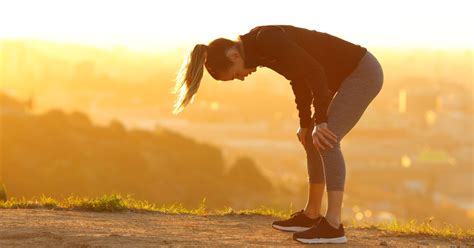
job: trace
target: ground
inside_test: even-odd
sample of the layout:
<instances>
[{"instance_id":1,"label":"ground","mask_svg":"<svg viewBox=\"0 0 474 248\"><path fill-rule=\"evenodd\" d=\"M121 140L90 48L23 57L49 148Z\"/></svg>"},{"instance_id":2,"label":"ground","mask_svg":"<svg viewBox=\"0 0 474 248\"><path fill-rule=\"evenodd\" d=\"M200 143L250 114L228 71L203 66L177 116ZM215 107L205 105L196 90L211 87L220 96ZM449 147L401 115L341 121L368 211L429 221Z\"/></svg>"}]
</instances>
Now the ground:
<instances>
[{"instance_id":1,"label":"ground","mask_svg":"<svg viewBox=\"0 0 474 248\"><path fill-rule=\"evenodd\" d=\"M275 217L256 215L235 215L219 216L215 215L203 216L187 214L167 214L156 212L93 212L69 210L37 209L0 209L0 247L137 247L178 246L263 246L271 247L275 246L294 247L305 245L293 240L291 233L279 231L270 226ZM325 245L316 244L312 246L325 247L366 247L371 246L406 247L474 247L474 242L426 236L402 236L375 229L362 229L347 227L345 232L349 243Z\"/></svg>"}]
</instances>

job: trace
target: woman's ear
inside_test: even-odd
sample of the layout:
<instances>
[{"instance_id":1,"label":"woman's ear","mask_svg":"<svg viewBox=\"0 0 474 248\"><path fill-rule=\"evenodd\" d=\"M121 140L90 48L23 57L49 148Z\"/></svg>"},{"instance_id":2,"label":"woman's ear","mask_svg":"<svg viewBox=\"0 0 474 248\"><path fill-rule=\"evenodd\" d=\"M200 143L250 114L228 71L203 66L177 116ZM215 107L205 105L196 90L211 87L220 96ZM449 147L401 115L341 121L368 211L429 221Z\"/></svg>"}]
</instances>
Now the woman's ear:
<instances>
[{"instance_id":1,"label":"woman's ear","mask_svg":"<svg viewBox=\"0 0 474 248\"><path fill-rule=\"evenodd\" d=\"M240 52L239 54L238 50L236 46L234 46L229 49L228 48L227 54L226 54L229 59L233 62L235 62L239 60L240 58L241 60Z\"/></svg>"}]
</instances>

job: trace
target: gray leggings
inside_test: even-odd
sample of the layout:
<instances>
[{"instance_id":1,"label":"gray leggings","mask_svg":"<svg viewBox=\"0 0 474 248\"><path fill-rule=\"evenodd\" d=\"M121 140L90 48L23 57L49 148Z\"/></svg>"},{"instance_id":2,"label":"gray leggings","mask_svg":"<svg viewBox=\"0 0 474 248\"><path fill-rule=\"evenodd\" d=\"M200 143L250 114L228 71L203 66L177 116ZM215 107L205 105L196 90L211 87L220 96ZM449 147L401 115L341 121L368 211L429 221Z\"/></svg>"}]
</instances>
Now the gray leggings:
<instances>
[{"instance_id":1,"label":"gray leggings","mask_svg":"<svg viewBox=\"0 0 474 248\"><path fill-rule=\"evenodd\" d=\"M337 143L329 139L328 140L333 146L333 148L328 147L319 150L314 147L312 137L313 123L308 129L306 136L306 144L305 149L307 157L308 179L310 183L322 183L326 182L327 191L344 191L345 179L346 171L344 158L341 151L340 142L345 135L354 127L359 120L371 101L376 97L382 88L383 80L383 71L381 65L377 60L368 50L353 72L343 81L328 107L328 119L327 124L328 128L337 135Z\"/></svg>"}]
</instances>

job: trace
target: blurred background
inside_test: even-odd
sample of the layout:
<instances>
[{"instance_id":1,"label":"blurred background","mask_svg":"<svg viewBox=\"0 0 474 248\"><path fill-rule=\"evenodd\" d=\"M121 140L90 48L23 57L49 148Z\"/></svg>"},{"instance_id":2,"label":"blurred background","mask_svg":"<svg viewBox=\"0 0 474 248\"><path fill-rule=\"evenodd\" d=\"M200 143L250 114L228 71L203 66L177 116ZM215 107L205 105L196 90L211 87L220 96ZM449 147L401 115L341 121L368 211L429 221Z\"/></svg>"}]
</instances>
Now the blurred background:
<instances>
[{"instance_id":1,"label":"blurred background","mask_svg":"<svg viewBox=\"0 0 474 248\"><path fill-rule=\"evenodd\" d=\"M225 205L237 209L252 208L264 205L278 210L301 209L305 205L307 190L306 155L295 134L299 124L291 87L284 77L267 68L260 68L243 82L238 80L217 83L205 71L196 100L177 116L170 113L176 97L171 92L177 72L188 53L198 43L207 43L219 37L235 39L255 26L269 24L288 24L329 33L369 49L381 61L385 76L383 89L370 105L359 122L341 143L346 163L346 185L342 220L378 222L395 218L399 220L434 218L434 223L449 223L467 227L474 223L473 61L474 23L469 1L235 1L230 4L213 1L23 1L2 2L0 20L0 185L4 186L8 196L17 198L44 195L60 198L73 194L79 196L98 196L116 191L159 205L177 203L194 209L204 197L209 209L223 209Z\"/></svg>"}]
</instances>

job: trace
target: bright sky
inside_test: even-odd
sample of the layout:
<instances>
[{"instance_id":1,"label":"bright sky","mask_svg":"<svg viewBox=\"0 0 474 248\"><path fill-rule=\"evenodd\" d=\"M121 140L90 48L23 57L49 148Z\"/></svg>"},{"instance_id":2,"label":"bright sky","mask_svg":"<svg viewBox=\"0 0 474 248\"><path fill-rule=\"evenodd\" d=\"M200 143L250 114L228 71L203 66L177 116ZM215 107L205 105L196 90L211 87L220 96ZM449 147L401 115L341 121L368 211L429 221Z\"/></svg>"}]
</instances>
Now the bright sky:
<instances>
[{"instance_id":1,"label":"bright sky","mask_svg":"<svg viewBox=\"0 0 474 248\"><path fill-rule=\"evenodd\" d=\"M349 0L345 1L329 0L282 0L262 1L250 0L230 1L208 0L175 0L171 1L143 0L82 0L78 1L56 0L0 0L0 38L31 38L89 44L100 46L124 46L134 49L142 50L146 49L161 50L183 45L208 42L219 37L234 39L237 35L246 33L254 26L265 24L288 24L326 32L365 46L402 47L452 47L473 48L474 34L473 1L450 0L446 1L430 0Z\"/></svg>"}]
</instances>

